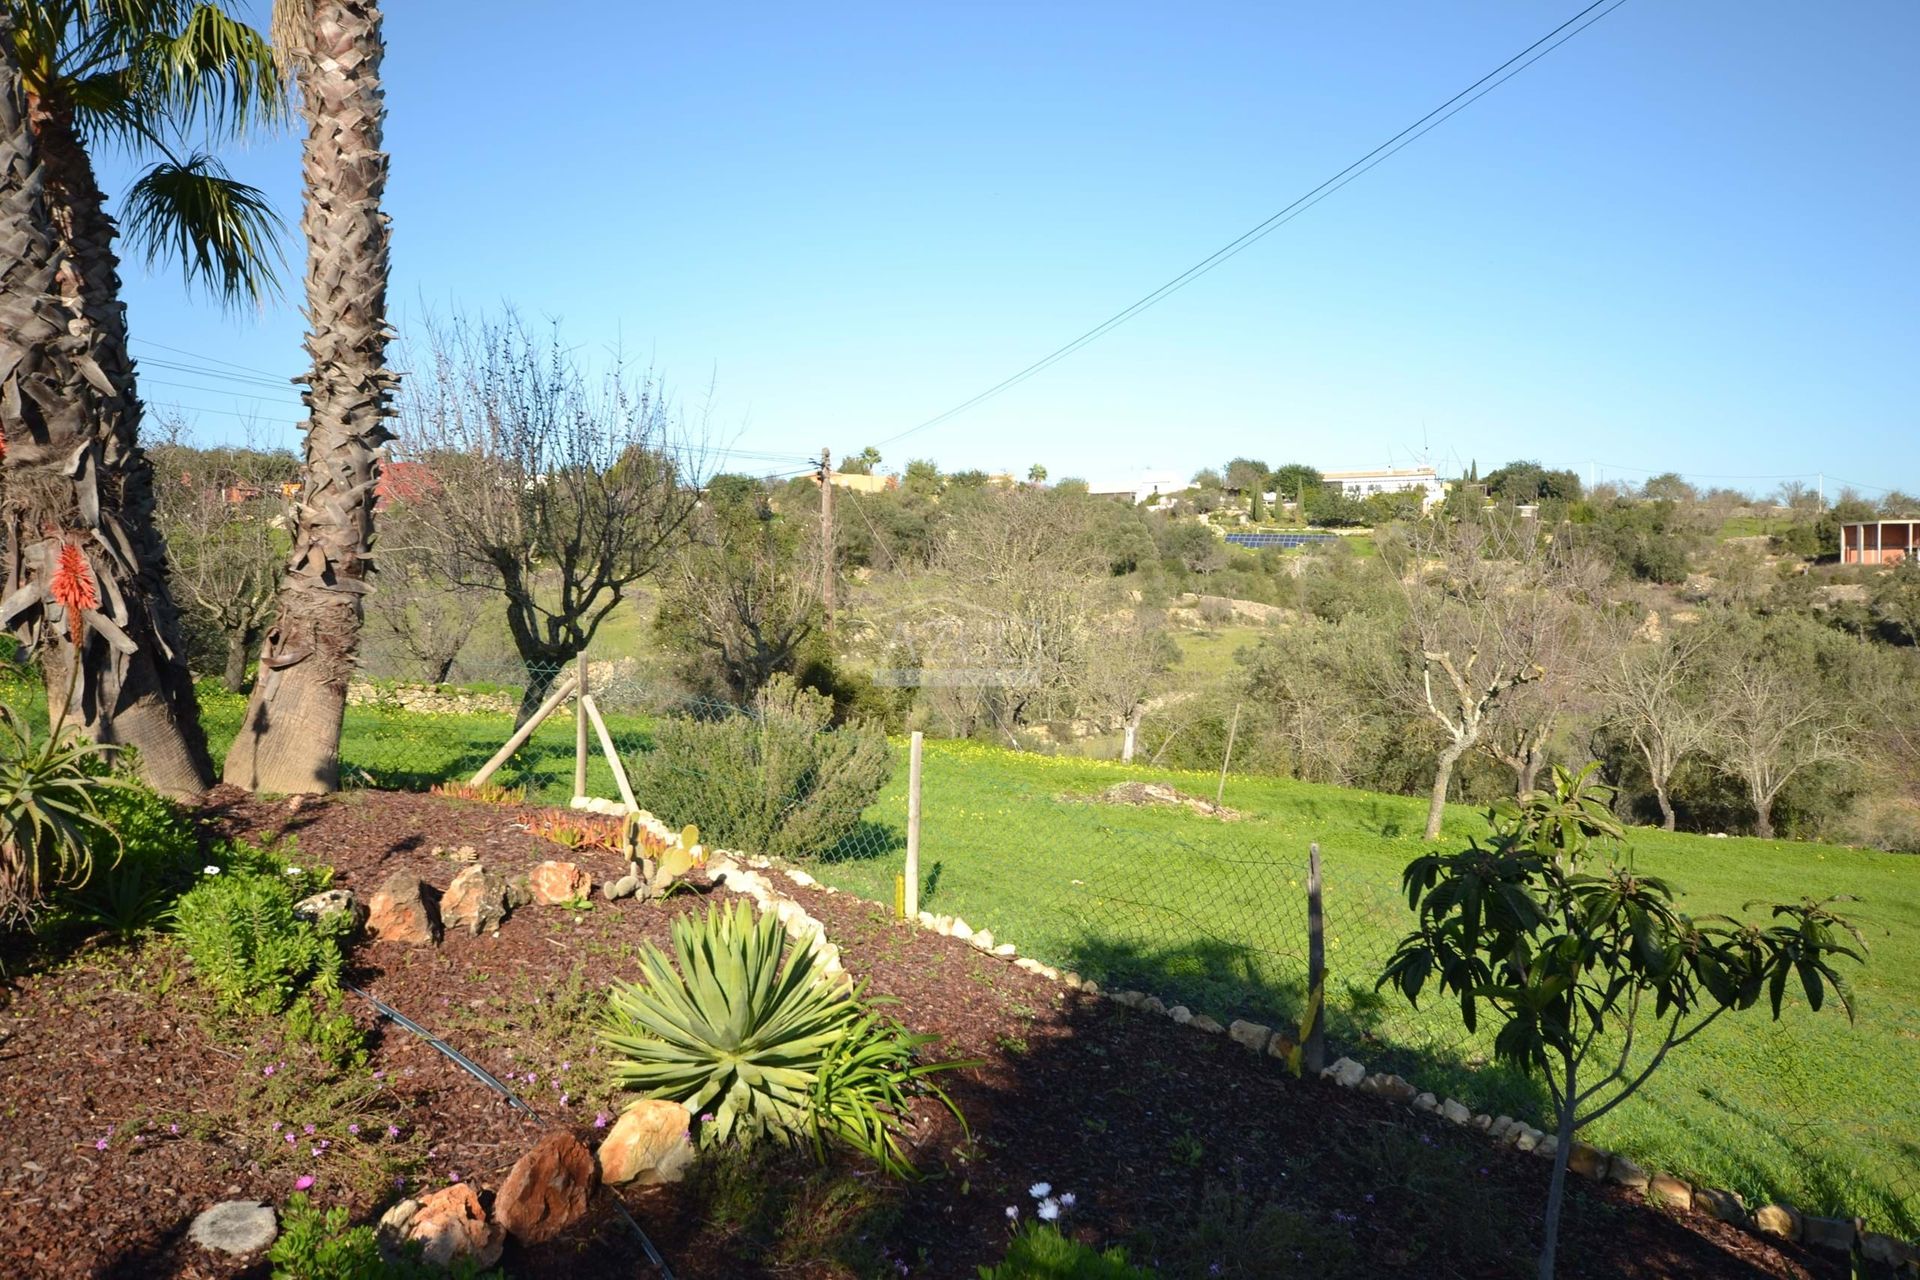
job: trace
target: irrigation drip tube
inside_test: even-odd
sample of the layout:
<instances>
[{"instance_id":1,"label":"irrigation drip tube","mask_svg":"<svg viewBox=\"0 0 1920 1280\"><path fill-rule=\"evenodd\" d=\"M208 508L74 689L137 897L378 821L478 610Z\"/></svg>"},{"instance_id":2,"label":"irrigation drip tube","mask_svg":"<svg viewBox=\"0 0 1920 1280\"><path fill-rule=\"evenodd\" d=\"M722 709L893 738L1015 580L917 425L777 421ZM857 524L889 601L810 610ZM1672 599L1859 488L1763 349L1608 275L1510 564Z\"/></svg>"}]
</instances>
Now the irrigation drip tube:
<instances>
[{"instance_id":1,"label":"irrigation drip tube","mask_svg":"<svg viewBox=\"0 0 1920 1280\"><path fill-rule=\"evenodd\" d=\"M512 1106L537 1120L542 1118L539 1113L495 1076L415 1021L367 992L348 984L346 990L366 1001L381 1015L414 1034L466 1072L505 1098ZM618 1196L609 1190L609 1196L617 1212L637 1236L646 1255L666 1280L676 1280L664 1258Z\"/></svg>"}]
</instances>

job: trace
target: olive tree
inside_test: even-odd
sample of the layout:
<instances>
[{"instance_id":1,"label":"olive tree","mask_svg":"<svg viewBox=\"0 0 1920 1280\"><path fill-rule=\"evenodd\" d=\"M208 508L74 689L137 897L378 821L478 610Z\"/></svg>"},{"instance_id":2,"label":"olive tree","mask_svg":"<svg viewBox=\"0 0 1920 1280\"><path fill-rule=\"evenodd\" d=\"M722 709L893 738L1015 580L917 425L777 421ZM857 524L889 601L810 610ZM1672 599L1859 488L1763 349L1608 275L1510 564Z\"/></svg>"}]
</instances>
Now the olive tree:
<instances>
[{"instance_id":1,"label":"olive tree","mask_svg":"<svg viewBox=\"0 0 1920 1280\"><path fill-rule=\"evenodd\" d=\"M1491 836L1455 853L1429 853L1408 864L1402 881L1418 925L1401 941L1376 986L1392 986L1414 1004L1430 983L1458 1005L1466 1030L1475 1032L1484 1013L1496 1023L1495 1056L1547 1082L1555 1121L1556 1142L1539 1263L1541 1280L1552 1280L1569 1157L1576 1132L1624 1103L1678 1050L1725 1015L1766 1002L1777 1021L1791 984L1819 1011L1831 993L1853 1018L1851 991L1835 964L1843 958L1864 964L1865 945L1857 930L1831 908L1838 898L1772 904L1758 920L1684 914L1670 883L1639 872L1617 844L1624 834L1609 812L1610 789L1592 783L1593 765L1575 776L1556 766L1550 788L1503 804L1490 812Z\"/></svg>"},{"instance_id":2,"label":"olive tree","mask_svg":"<svg viewBox=\"0 0 1920 1280\"><path fill-rule=\"evenodd\" d=\"M434 536L461 553L451 568L457 584L500 594L511 638L528 674L528 715L552 672L576 657L636 584L669 561L698 505L704 450L680 428L655 378L635 375L617 360L595 373L585 369L557 332L537 333L510 314L502 320L455 320L430 327L401 407L398 452L421 466L434 499L415 505L415 516Z\"/></svg>"}]
</instances>

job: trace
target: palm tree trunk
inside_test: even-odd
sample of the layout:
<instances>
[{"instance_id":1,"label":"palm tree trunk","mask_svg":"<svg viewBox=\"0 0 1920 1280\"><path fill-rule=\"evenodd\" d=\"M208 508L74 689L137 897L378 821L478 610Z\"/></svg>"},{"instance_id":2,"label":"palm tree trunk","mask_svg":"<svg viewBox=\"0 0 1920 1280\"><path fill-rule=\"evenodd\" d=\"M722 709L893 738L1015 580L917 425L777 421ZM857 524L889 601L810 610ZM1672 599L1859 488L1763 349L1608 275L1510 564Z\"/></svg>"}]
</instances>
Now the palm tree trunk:
<instances>
[{"instance_id":1,"label":"palm tree trunk","mask_svg":"<svg viewBox=\"0 0 1920 1280\"><path fill-rule=\"evenodd\" d=\"M313 367L304 377L310 414L301 498L295 513L293 547L245 719L225 763L225 780L248 789L293 793L337 790L342 719L370 582L375 492L395 378L385 366L389 228L380 206L389 160L381 147L384 107L378 72L383 49L378 5L365 0L307 0L299 27L298 82L309 133L304 144L307 342Z\"/></svg>"},{"instance_id":2,"label":"palm tree trunk","mask_svg":"<svg viewBox=\"0 0 1920 1280\"><path fill-rule=\"evenodd\" d=\"M113 242L115 231L88 159L66 118L34 111L23 96L9 31L0 43L0 337L0 439L4 439L6 559L0 622L39 655L53 708L73 692L72 719L98 741L137 748L140 772L154 788L182 798L198 795L212 782L211 767L167 579L165 545L154 525L152 465L137 441L141 410L128 351ZM53 599L57 561L77 552L98 604L75 619ZM81 678L69 679L77 654Z\"/></svg>"}]
</instances>

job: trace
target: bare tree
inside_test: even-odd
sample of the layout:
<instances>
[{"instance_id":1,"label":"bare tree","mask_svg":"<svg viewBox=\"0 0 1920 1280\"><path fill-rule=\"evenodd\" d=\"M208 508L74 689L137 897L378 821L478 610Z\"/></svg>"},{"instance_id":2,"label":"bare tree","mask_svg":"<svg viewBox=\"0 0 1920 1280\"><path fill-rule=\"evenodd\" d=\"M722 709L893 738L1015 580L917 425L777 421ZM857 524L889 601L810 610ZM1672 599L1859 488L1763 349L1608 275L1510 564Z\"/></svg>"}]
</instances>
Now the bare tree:
<instances>
[{"instance_id":1,"label":"bare tree","mask_svg":"<svg viewBox=\"0 0 1920 1280\"><path fill-rule=\"evenodd\" d=\"M1439 838L1450 782L1459 760L1480 743L1495 703L1513 690L1546 675L1545 662L1563 650L1566 630L1575 625L1573 603L1595 580L1591 562L1576 560L1564 545L1543 541L1529 522L1514 519L1423 524L1412 535L1400 577L1408 608L1407 640L1413 659L1409 702L1436 722L1444 735L1435 768L1425 835L1430 840Z\"/></svg>"},{"instance_id":2,"label":"bare tree","mask_svg":"<svg viewBox=\"0 0 1920 1280\"><path fill-rule=\"evenodd\" d=\"M470 583L483 570L477 565L462 565L460 549L436 535L434 523L421 519L419 499L396 499L381 510L382 554L376 588L369 598L369 610L377 625L391 637L428 683L445 683L481 615L490 593Z\"/></svg>"},{"instance_id":3,"label":"bare tree","mask_svg":"<svg viewBox=\"0 0 1920 1280\"><path fill-rule=\"evenodd\" d=\"M1755 834L1767 839L1775 836L1774 807L1781 792L1796 776L1819 765L1850 760L1854 754L1834 696L1812 672L1792 669L1776 655L1761 653L1754 646L1736 641L1720 647L1715 657L1709 696L1720 712L1713 734L1713 750L1717 766L1744 785L1755 814Z\"/></svg>"},{"instance_id":4,"label":"bare tree","mask_svg":"<svg viewBox=\"0 0 1920 1280\"><path fill-rule=\"evenodd\" d=\"M291 456L252 447L202 450L186 446L177 424L173 424L167 441L150 451L158 474L156 520L173 556L171 578L175 594L219 631L224 641L223 682L233 693L245 690L246 666L274 612L277 588L289 545L287 526L289 503L281 487L299 476L299 462Z\"/></svg>"},{"instance_id":5,"label":"bare tree","mask_svg":"<svg viewBox=\"0 0 1920 1280\"><path fill-rule=\"evenodd\" d=\"M819 575L811 569L817 557L817 526L794 526L772 510L761 491L705 506L690 524L690 540L667 571L657 624L685 649L704 658L734 701L749 703L776 674L792 674L804 643L818 631L822 619Z\"/></svg>"},{"instance_id":6,"label":"bare tree","mask_svg":"<svg viewBox=\"0 0 1920 1280\"><path fill-rule=\"evenodd\" d=\"M1157 677L1170 667L1179 654L1166 632L1158 612L1124 608L1096 621L1089 636L1090 645L1080 666L1076 699L1080 715L1118 725L1123 735L1121 759L1128 764L1134 759L1141 724L1151 704L1150 695Z\"/></svg>"},{"instance_id":7,"label":"bare tree","mask_svg":"<svg viewBox=\"0 0 1920 1280\"><path fill-rule=\"evenodd\" d=\"M422 468L436 497L417 505L421 522L462 554L453 567L460 585L495 591L504 598L509 632L528 674L527 715L553 672L582 652L631 588L670 558L698 504L704 449L679 428L652 375L637 376L617 357L595 376L583 369L555 330L540 336L511 314L500 320L456 319L430 328L402 407L399 451Z\"/></svg>"},{"instance_id":8,"label":"bare tree","mask_svg":"<svg viewBox=\"0 0 1920 1280\"><path fill-rule=\"evenodd\" d=\"M1622 646L1602 674L1602 691L1608 720L1627 735L1643 759L1667 831L1675 830L1676 818L1670 795L1673 775L1684 759L1706 750L1715 741L1722 713L1703 685L1701 656L1712 636L1706 627L1696 626L1682 630L1671 628L1639 643Z\"/></svg>"},{"instance_id":9,"label":"bare tree","mask_svg":"<svg viewBox=\"0 0 1920 1280\"><path fill-rule=\"evenodd\" d=\"M1610 625L1597 613L1581 618L1571 607L1560 625L1544 629L1536 660L1540 677L1521 684L1493 703L1479 750L1514 772L1517 796L1532 792L1550 759L1557 735L1570 724L1588 721L1604 706L1603 683L1623 640L1618 628Z\"/></svg>"}]
</instances>

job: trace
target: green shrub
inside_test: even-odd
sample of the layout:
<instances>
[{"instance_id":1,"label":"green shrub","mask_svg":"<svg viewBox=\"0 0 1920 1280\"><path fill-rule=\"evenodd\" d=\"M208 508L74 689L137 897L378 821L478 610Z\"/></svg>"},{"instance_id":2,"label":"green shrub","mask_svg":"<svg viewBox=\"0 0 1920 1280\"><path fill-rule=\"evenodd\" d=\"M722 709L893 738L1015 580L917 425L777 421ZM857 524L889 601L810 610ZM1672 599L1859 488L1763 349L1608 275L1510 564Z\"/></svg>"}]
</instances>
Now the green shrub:
<instances>
[{"instance_id":1,"label":"green shrub","mask_svg":"<svg viewBox=\"0 0 1920 1280\"><path fill-rule=\"evenodd\" d=\"M864 1006L860 990L825 976L817 951L789 946L781 922L741 903L675 919L672 932L674 962L650 943L641 954L642 983L615 982L601 1029L618 1085L684 1104L711 1117L699 1129L703 1145L768 1137L790 1145L806 1142L822 1157L830 1139L851 1146L898 1175L913 1173L897 1136L913 1094L930 1093L959 1115L950 1098L927 1081L930 1075L969 1063L919 1063L915 1053L932 1040L880 1019Z\"/></svg>"},{"instance_id":2,"label":"green shrub","mask_svg":"<svg viewBox=\"0 0 1920 1280\"><path fill-rule=\"evenodd\" d=\"M1124 1250L1113 1248L1101 1253L1066 1237L1053 1226L1029 1222L1014 1235L1003 1261L996 1266L979 1268L979 1280L1151 1280L1152 1272L1129 1264Z\"/></svg>"},{"instance_id":3,"label":"green shrub","mask_svg":"<svg viewBox=\"0 0 1920 1280\"><path fill-rule=\"evenodd\" d=\"M213 865L194 888L181 897L175 911L175 927L198 974L226 1007L277 1015L309 987L324 994L337 989L342 962L339 938L351 924L350 913L339 913L318 925L295 916L294 908L303 878L248 865L261 856L258 850L239 845L243 851L224 870Z\"/></svg>"},{"instance_id":4,"label":"green shrub","mask_svg":"<svg viewBox=\"0 0 1920 1280\"><path fill-rule=\"evenodd\" d=\"M281 1232L267 1255L274 1280L438 1280L449 1275L459 1280L483 1280L504 1275L498 1269L482 1272L472 1259L458 1259L450 1269L434 1268L420 1259L418 1245L383 1255L373 1226L349 1227L348 1208L339 1205L321 1212L303 1191L291 1195L281 1215Z\"/></svg>"},{"instance_id":5,"label":"green shrub","mask_svg":"<svg viewBox=\"0 0 1920 1280\"><path fill-rule=\"evenodd\" d=\"M53 886L85 884L93 868L95 847L118 842L100 807L106 793L125 784L108 775L104 749L68 731L37 735L13 709L0 704L0 923L29 916L40 904L46 891Z\"/></svg>"},{"instance_id":6,"label":"green shrub","mask_svg":"<svg viewBox=\"0 0 1920 1280\"><path fill-rule=\"evenodd\" d=\"M74 918L128 939L168 923L177 897L193 885L199 859L199 843L191 820L178 805L142 785L127 785L102 794L99 806L107 830L95 833L92 849L96 870L88 882L67 896L64 904Z\"/></svg>"},{"instance_id":7,"label":"green shrub","mask_svg":"<svg viewBox=\"0 0 1920 1280\"><path fill-rule=\"evenodd\" d=\"M883 732L863 721L832 728L832 701L779 676L761 692L751 712L712 719L681 717L662 720L654 731L654 746L634 761L635 788L655 811L676 822L698 822L709 843L773 856L803 858L829 850L851 833L890 776L892 761Z\"/></svg>"}]
</instances>

